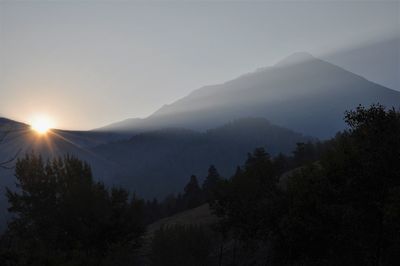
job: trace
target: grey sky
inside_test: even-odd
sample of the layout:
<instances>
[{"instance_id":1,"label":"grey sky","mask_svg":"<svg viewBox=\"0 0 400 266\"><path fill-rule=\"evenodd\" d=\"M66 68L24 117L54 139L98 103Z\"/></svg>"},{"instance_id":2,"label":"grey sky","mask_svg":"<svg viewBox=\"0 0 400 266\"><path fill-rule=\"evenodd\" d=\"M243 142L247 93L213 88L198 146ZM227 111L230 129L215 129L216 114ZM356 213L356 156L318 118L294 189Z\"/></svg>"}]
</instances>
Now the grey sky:
<instances>
[{"instance_id":1,"label":"grey sky","mask_svg":"<svg viewBox=\"0 0 400 266\"><path fill-rule=\"evenodd\" d=\"M398 36L400 25L400 5L398 1L384 2L341 1L337 2L190 2L124 2L74 1L60 2L38 1L20 2L0 0L0 115L27 122L33 114L42 113L50 115L58 128L89 129L131 117L145 117L163 105L184 96L200 86L222 82L260 67L270 65L295 51L306 51L320 57ZM367 77L388 86L392 84L388 76ZM357 72L357 65L353 63L350 70Z\"/></svg>"}]
</instances>

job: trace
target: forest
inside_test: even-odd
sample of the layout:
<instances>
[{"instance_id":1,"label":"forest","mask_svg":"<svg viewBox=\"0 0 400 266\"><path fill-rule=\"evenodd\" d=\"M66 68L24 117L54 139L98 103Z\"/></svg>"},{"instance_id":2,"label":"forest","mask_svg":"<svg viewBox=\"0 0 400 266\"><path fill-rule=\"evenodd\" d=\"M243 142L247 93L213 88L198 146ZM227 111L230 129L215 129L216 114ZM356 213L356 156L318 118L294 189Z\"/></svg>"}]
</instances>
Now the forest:
<instances>
[{"instance_id":1,"label":"forest","mask_svg":"<svg viewBox=\"0 0 400 266\"><path fill-rule=\"evenodd\" d=\"M353 110L346 111L344 119L348 127L329 140L299 143L292 153L272 156L263 148L255 148L233 176L224 177L219 174L216 166L211 165L202 184L195 175L190 176L186 185L180 194L172 194L161 200L146 200L122 187L108 187L94 178L89 164L72 156L46 159L34 153L29 153L17 160L15 168L16 188L8 188L6 193L12 217L0 239L0 265L152 265L156 266L219 265L369 265L373 266L400 265L400 111L376 104L368 107L360 106ZM196 210L203 206L208 208L213 222L206 224L191 223L162 226L150 231L151 225L163 218Z\"/></svg>"}]
</instances>

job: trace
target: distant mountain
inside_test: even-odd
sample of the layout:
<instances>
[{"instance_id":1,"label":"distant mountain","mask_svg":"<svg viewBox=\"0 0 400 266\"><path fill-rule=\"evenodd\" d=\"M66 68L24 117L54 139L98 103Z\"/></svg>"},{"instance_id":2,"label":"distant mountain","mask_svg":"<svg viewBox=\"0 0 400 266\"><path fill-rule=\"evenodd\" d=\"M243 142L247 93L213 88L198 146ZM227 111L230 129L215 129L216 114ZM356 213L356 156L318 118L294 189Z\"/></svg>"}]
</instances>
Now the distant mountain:
<instances>
[{"instance_id":1,"label":"distant mountain","mask_svg":"<svg viewBox=\"0 0 400 266\"><path fill-rule=\"evenodd\" d=\"M204 130L221 125L229 121L243 117L263 117L275 124L280 125L304 134L318 137L324 139L331 137L338 131L344 129L343 115L345 110L356 108L358 104L368 105L378 102L387 106L400 107L400 92L382 86L327 62L318 59L307 53L295 53L273 66L264 68L258 70L222 84L203 87L194 91L187 96L169 105L165 105L146 119L130 119L99 129L117 131L141 132L169 127L180 127L198 130Z\"/></svg>"},{"instance_id":2,"label":"distant mountain","mask_svg":"<svg viewBox=\"0 0 400 266\"><path fill-rule=\"evenodd\" d=\"M270 154L275 155L280 152L289 154L295 147L297 142L304 142L312 139L282 127L276 126L261 118L243 118L231 122L225 125L202 133L186 129L172 128L139 134L128 140L101 145L90 150L120 167L117 183L127 188L136 190L139 195L147 197L163 197L168 193L179 192L192 174L197 174L201 182L204 178L210 165L214 164L223 176L227 177L233 174L237 166L242 164L246 157L247 153L252 151L257 147L265 147Z\"/></svg>"}]
</instances>

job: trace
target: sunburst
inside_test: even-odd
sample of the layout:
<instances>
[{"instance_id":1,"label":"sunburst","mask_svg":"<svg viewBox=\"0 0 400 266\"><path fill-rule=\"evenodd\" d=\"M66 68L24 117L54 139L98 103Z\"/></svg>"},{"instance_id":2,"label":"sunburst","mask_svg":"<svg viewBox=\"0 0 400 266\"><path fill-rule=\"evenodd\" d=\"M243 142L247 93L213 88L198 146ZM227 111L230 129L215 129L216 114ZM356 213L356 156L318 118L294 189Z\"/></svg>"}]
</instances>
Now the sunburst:
<instances>
[{"instance_id":1,"label":"sunburst","mask_svg":"<svg viewBox=\"0 0 400 266\"><path fill-rule=\"evenodd\" d=\"M52 127L52 122L50 118L46 116L37 116L32 120L31 125L31 129L40 135L43 135L49 132L49 131Z\"/></svg>"}]
</instances>

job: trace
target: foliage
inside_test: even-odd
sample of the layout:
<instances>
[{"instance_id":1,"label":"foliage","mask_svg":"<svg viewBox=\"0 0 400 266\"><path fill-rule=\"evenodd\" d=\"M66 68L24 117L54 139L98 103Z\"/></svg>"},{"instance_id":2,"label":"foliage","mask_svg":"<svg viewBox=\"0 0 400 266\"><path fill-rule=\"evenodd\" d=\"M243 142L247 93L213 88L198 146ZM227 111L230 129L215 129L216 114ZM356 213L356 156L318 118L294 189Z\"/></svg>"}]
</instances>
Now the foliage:
<instances>
[{"instance_id":1,"label":"foliage","mask_svg":"<svg viewBox=\"0 0 400 266\"><path fill-rule=\"evenodd\" d=\"M68 156L44 162L42 157L30 154L16 162L17 191L7 190L7 195L10 205L9 211L13 213L14 217L3 239L7 247L2 259L9 263L8 257L15 259L15 265L59 265L64 263L98 265L103 258L110 255L111 247L118 245L135 249L140 243L140 237L144 231L142 223L142 202L134 197L130 198L128 192L120 188L106 189L102 183L94 183L89 165L75 158Z\"/></svg>"},{"instance_id":2,"label":"foliage","mask_svg":"<svg viewBox=\"0 0 400 266\"><path fill-rule=\"evenodd\" d=\"M282 265L397 265L400 261L398 251L400 247L400 140L400 113L394 109L386 110L383 106L374 105L369 108L359 107L353 111L346 112L345 120L349 126L349 130L339 134L332 140L325 143L307 144L299 144L292 158L278 157L272 160L262 149L257 149L248 159L243 170L238 171L232 178L220 185L216 198L211 205L214 211L221 219L221 227L230 232L233 237L243 242L260 240L270 247L267 262ZM295 166L301 162L302 166L278 178L285 167Z\"/></svg>"},{"instance_id":3,"label":"foliage","mask_svg":"<svg viewBox=\"0 0 400 266\"><path fill-rule=\"evenodd\" d=\"M253 154L249 154L243 171L237 171L230 181L222 184L215 201L211 205L217 215L223 217L224 227L231 226L235 228L235 235L242 240L246 240L256 238L263 238L270 233L265 231L265 229L276 226L275 218L281 209L280 203L281 193L278 188L278 177L275 166L270 157L262 148L255 150Z\"/></svg>"}]
</instances>

